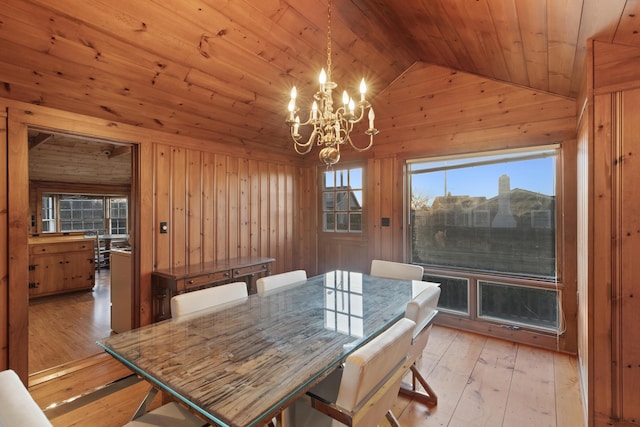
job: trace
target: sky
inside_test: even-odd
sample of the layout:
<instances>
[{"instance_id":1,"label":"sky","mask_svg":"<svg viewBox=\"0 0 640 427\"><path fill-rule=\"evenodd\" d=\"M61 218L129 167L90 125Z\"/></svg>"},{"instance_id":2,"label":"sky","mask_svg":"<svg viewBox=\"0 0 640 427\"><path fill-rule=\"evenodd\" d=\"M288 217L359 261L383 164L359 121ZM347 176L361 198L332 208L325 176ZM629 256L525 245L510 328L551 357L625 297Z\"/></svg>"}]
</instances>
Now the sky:
<instances>
[{"instance_id":1,"label":"sky","mask_svg":"<svg viewBox=\"0 0 640 427\"><path fill-rule=\"evenodd\" d=\"M491 198L498 195L498 181L500 176L506 173L510 178L510 189L517 188L549 195L555 195L555 159L551 157L538 159L514 161L513 162L492 164L444 171L439 171L421 174L412 174L412 192L422 197L428 196L429 200L428 205L432 204L434 197L445 195L445 174L446 176L446 192L456 196L466 195L474 197L482 197ZM414 164L413 169L422 167Z\"/></svg>"}]
</instances>

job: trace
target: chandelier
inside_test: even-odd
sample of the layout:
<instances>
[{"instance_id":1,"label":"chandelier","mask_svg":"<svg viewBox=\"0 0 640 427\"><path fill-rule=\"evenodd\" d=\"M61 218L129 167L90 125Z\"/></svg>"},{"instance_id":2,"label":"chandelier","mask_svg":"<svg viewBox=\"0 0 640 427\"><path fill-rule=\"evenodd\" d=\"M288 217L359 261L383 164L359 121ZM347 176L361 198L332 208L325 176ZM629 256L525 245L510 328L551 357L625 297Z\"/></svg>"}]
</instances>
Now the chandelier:
<instances>
[{"instance_id":1,"label":"chandelier","mask_svg":"<svg viewBox=\"0 0 640 427\"><path fill-rule=\"evenodd\" d=\"M296 105L297 91L295 85L291 90L291 97L288 107L289 114L286 122L289 126L295 149L298 154L308 154L315 145L323 147L318 154L320 159L328 168L340 160L340 146L348 142L354 149L360 152L368 150L372 146L373 138L378 132L374 125L375 114L371 105L366 99L366 85L363 77L359 87L360 99L356 104L345 89L342 98L342 105L333 112L333 104L332 91L337 88L337 84L331 80L331 0L328 0L327 60L327 71L322 69L319 76L319 91L314 94L314 100L308 118L305 122L301 122ZM363 132L369 136L369 142L367 146L360 148L353 143L350 135L355 123L362 122L366 108L368 111L369 128ZM301 142L302 136L299 132L301 127L312 125L310 136L306 142Z\"/></svg>"}]
</instances>

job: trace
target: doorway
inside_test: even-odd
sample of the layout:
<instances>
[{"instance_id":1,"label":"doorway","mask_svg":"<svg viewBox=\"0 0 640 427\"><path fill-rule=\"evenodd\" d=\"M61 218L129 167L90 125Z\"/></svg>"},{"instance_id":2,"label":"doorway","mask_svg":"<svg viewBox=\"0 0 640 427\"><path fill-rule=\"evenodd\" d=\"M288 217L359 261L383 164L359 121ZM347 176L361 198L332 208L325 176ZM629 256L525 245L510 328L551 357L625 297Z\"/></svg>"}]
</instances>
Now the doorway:
<instances>
[{"instance_id":1,"label":"doorway","mask_svg":"<svg viewBox=\"0 0 640 427\"><path fill-rule=\"evenodd\" d=\"M99 353L95 341L111 334L111 272L109 260L111 245L130 250L134 232L132 214L135 203L132 187L136 145L39 129L28 129L29 155L29 205L30 217L29 238L36 236L41 239L58 235L75 237L91 245L93 266L80 280L86 280L90 274L91 289L73 290L64 289L35 296L32 288L29 300L29 375L62 368L66 365ZM40 268L30 262L30 270ZM105 249L104 242L106 236L109 246ZM123 200L125 208L122 215Z\"/></svg>"}]
</instances>

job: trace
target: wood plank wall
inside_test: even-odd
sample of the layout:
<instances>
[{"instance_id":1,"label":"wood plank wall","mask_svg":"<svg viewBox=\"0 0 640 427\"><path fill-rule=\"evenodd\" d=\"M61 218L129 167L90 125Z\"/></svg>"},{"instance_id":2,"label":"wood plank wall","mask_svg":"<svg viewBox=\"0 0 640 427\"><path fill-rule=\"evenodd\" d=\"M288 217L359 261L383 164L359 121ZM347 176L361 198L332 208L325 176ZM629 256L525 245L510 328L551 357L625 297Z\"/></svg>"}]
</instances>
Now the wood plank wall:
<instances>
[{"instance_id":1,"label":"wood plank wall","mask_svg":"<svg viewBox=\"0 0 640 427\"><path fill-rule=\"evenodd\" d=\"M178 136L13 101L0 99L5 120L0 128L0 176L5 186L13 184L0 200L0 237L0 254L6 254L0 260L0 369L14 366L24 380L27 374L28 311L28 289L20 283L27 283L28 187L27 128L31 126L132 143L136 148L132 194L139 195L139 209L135 209L131 224L137 237L134 243L135 255L139 260L136 285L139 290L137 318L142 325L151 322L151 292L150 273L155 268L191 264L207 260L246 255L269 256L276 259L272 272L279 272L302 267L315 274L316 268L316 171L295 155L288 157L267 153L255 153L246 148ZM159 221L168 221L169 233L159 234ZM9 246L13 255L7 263Z\"/></svg>"},{"instance_id":2,"label":"wood plank wall","mask_svg":"<svg viewBox=\"0 0 640 427\"><path fill-rule=\"evenodd\" d=\"M174 267L243 256L273 256L276 260L273 267L274 272L288 271L298 265L296 238L296 188L299 173L298 167L161 144L154 144L153 192L154 196L154 227L158 227L160 222L168 222L168 234L158 234L154 257L154 268Z\"/></svg>"},{"instance_id":3,"label":"wood plank wall","mask_svg":"<svg viewBox=\"0 0 640 427\"><path fill-rule=\"evenodd\" d=\"M4 241L0 241L0 370L5 369L8 365L8 296L8 247L5 237ZM8 218L7 173L0 173L0 186L3 190L0 193L0 236L8 236ZM0 168L6 168L8 151L7 140L7 116L6 111L0 110Z\"/></svg>"},{"instance_id":4,"label":"wood plank wall","mask_svg":"<svg viewBox=\"0 0 640 427\"><path fill-rule=\"evenodd\" d=\"M588 301L581 303L581 310L588 311L588 319L582 320L581 328L586 331L588 358L580 358L581 372L588 371L588 408L589 426L636 426L640 422L640 330L637 326L640 307L640 268L637 261L640 250L640 216L640 203L635 190L640 179L640 164L636 159L640 146L640 74L638 66L640 59L640 49L600 42L592 42L592 64L589 94L590 112L588 118L589 145L588 180L580 183L580 192L589 194L593 219L588 223L589 241L588 263L582 263L581 267L586 269ZM584 186L593 182L593 189L584 190Z\"/></svg>"},{"instance_id":5,"label":"wood plank wall","mask_svg":"<svg viewBox=\"0 0 640 427\"><path fill-rule=\"evenodd\" d=\"M522 147L574 141L576 133L576 113L575 100L500 82L447 68L423 63L416 63L375 99L376 117L376 127L381 130L374 143L376 157L394 156L398 158L445 155L474 152L496 149Z\"/></svg>"}]
</instances>

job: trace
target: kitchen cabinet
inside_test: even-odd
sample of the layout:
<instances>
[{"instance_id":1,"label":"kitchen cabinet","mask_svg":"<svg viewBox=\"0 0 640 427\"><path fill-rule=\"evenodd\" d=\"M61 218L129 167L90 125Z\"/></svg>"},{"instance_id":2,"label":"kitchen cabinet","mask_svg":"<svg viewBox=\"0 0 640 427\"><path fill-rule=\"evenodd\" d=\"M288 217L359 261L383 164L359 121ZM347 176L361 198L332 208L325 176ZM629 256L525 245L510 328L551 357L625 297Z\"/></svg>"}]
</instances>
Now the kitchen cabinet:
<instances>
[{"instance_id":1,"label":"kitchen cabinet","mask_svg":"<svg viewBox=\"0 0 640 427\"><path fill-rule=\"evenodd\" d=\"M56 235L50 236L34 236L29 239L29 294L31 298L74 291L92 289L95 283L94 268L94 244L93 239L84 237L84 235Z\"/></svg>"}]
</instances>

